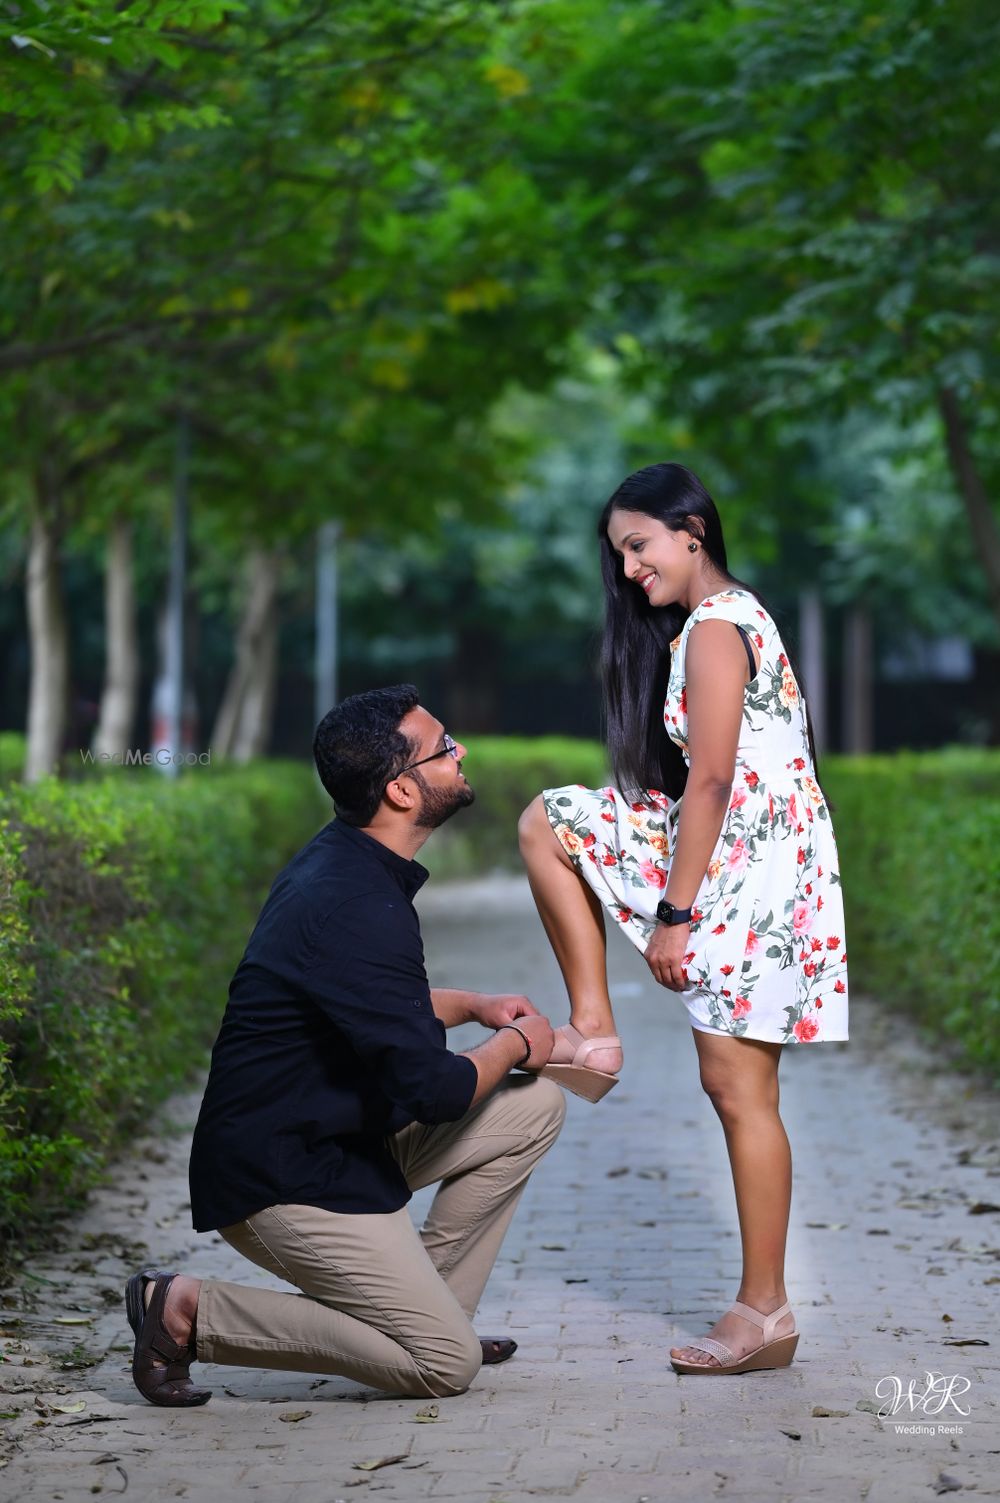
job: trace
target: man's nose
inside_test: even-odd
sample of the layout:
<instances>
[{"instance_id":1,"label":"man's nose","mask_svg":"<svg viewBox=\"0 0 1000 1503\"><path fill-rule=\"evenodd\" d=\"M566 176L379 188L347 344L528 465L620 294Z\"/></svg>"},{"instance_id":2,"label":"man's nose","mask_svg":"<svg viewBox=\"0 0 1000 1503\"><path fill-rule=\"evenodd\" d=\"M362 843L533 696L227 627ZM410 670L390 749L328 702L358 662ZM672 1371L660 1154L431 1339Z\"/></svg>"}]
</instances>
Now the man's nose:
<instances>
[{"instance_id":1,"label":"man's nose","mask_svg":"<svg viewBox=\"0 0 1000 1503\"><path fill-rule=\"evenodd\" d=\"M461 743L456 743L456 749L457 755L456 760L459 762L465 758L467 754L467 748Z\"/></svg>"}]
</instances>

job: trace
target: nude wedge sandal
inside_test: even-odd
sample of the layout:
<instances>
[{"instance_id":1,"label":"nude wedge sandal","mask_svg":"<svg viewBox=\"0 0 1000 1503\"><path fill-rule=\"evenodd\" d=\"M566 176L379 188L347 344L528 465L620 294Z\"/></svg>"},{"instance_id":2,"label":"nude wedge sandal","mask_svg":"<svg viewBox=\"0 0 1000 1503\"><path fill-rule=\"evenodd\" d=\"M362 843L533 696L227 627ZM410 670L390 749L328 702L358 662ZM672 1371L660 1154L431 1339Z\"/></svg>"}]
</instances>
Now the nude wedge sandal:
<instances>
[{"instance_id":1,"label":"nude wedge sandal","mask_svg":"<svg viewBox=\"0 0 1000 1503\"><path fill-rule=\"evenodd\" d=\"M570 1023L554 1029L555 1045L549 1061L538 1073L549 1077L571 1092L591 1102L599 1102L619 1081L620 1076L586 1067L584 1062L593 1051L603 1048L621 1048L621 1041L616 1035L586 1039Z\"/></svg>"},{"instance_id":2,"label":"nude wedge sandal","mask_svg":"<svg viewBox=\"0 0 1000 1503\"><path fill-rule=\"evenodd\" d=\"M799 1340L797 1329L775 1340L773 1334L780 1320L791 1313L791 1307L787 1302L768 1316L740 1301L734 1301L730 1310L761 1328L763 1335L761 1345L738 1359L723 1343L707 1338L683 1342L683 1345L705 1352L717 1359L719 1366L670 1359L676 1373L683 1375L708 1374L739 1374L755 1370L766 1370L790 1365Z\"/></svg>"}]
</instances>

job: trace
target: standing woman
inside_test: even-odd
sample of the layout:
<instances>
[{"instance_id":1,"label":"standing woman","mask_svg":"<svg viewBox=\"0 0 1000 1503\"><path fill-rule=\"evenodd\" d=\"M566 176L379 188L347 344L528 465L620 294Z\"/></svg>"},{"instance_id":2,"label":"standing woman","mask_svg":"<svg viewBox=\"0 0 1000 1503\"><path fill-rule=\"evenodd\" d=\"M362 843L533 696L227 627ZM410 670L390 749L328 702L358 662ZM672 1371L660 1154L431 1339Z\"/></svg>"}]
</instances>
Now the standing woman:
<instances>
[{"instance_id":1,"label":"standing woman","mask_svg":"<svg viewBox=\"0 0 1000 1503\"><path fill-rule=\"evenodd\" d=\"M754 592L730 575L718 511L698 477L682 466L665 462L635 472L610 497L598 524L607 605L603 656L606 723L616 787L591 790L575 785L545 791L525 810L519 830L534 899L568 989L571 1013L544 1072L594 1102L616 1083L622 1060L607 984L603 911L607 910L643 954L657 982L680 995L694 1032L702 1084L722 1122L733 1172L743 1251L743 1275L736 1302L704 1339L670 1352L678 1373L735 1373L790 1364L799 1338L784 1286L784 1258L791 1192L790 1147L779 1115L778 1066L783 1044L847 1039L846 955L838 857L827 805L816 779L812 731L793 668L773 620Z\"/></svg>"}]
</instances>

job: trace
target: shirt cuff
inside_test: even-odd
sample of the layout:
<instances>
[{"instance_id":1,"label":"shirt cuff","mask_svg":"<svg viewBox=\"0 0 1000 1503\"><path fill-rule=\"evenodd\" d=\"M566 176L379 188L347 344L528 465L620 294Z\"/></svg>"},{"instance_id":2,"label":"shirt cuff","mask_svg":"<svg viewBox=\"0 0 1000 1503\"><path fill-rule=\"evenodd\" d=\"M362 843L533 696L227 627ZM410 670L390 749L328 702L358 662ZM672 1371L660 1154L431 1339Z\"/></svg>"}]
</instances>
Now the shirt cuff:
<instances>
[{"instance_id":1,"label":"shirt cuff","mask_svg":"<svg viewBox=\"0 0 1000 1503\"><path fill-rule=\"evenodd\" d=\"M478 1070L473 1061L465 1055L455 1055L452 1062L452 1068L438 1093L435 1103L435 1117L437 1121L454 1121L462 1117L469 1109L478 1084Z\"/></svg>"}]
</instances>

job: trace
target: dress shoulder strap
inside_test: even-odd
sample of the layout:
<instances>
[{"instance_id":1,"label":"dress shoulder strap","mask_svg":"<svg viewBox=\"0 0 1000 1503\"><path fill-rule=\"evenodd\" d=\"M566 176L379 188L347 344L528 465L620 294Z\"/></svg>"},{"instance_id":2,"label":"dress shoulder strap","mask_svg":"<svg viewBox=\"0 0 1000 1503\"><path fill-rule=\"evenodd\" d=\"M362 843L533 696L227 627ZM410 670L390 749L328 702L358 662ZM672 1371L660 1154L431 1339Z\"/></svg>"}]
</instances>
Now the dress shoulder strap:
<instances>
[{"instance_id":1,"label":"dress shoulder strap","mask_svg":"<svg viewBox=\"0 0 1000 1503\"><path fill-rule=\"evenodd\" d=\"M753 679L758 671L757 665L748 634L744 627L736 623L734 623L742 641L748 659L750 678Z\"/></svg>"}]
</instances>

